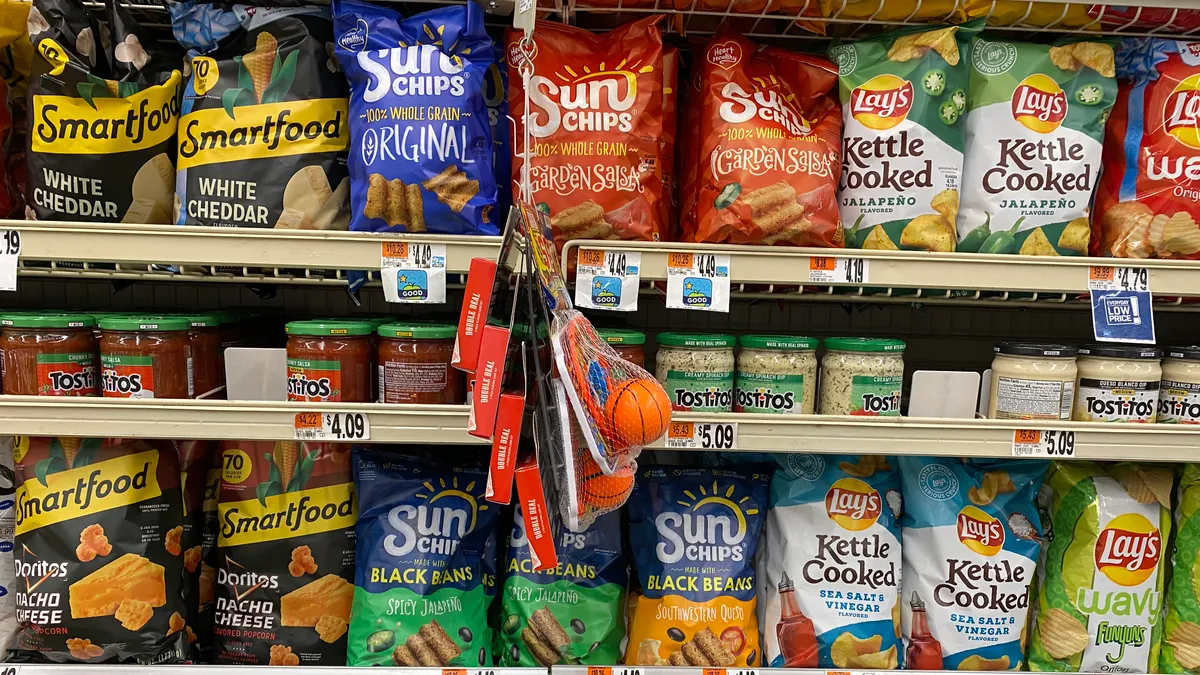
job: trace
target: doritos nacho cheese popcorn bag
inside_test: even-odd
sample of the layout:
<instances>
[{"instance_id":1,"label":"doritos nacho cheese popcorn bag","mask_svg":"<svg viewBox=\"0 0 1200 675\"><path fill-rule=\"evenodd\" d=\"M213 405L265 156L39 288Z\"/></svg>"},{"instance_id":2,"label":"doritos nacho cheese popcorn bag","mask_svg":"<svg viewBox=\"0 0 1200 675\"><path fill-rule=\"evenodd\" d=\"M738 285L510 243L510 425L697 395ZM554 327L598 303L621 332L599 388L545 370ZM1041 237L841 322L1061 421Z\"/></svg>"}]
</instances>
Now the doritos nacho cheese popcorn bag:
<instances>
[{"instance_id":1,"label":"doritos nacho cheese popcorn bag","mask_svg":"<svg viewBox=\"0 0 1200 675\"><path fill-rule=\"evenodd\" d=\"M625 665L715 667L756 667L763 663L756 612L757 590L755 555L766 509L768 475L711 468L665 467L640 468L631 497L627 503L631 546L642 593L633 603Z\"/></svg>"},{"instance_id":2,"label":"doritos nacho cheese popcorn bag","mask_svg":"<svg viewBox=\"0 0 1200 675\"><path fill-rule=\"evenodd\" d=\"M484 235L497 234L507 214L496 214L497 187L492 165L493 145L489 113L485 92L494 58L492 41L484 29L483 9L473 3L438 8L406 18L391 9L354 0L333 2L337 57L351 85L351 230L417 232Z\"/></svg>"},{"instance_id":3,"label":"doritos nacho cheese popcorn bag","mask_svg":"<svg viewBox=\"0 0 1200 675\"><path fill-rule=\"evenodd\" d=\"M179 460L169 442L156 447L144 441L111 442L99 439L19 437L14 449L18 488L16 494L17 519L15 545L17 618L21 625L10 657L20 661L159 664L184 661L188 652L187 612L183 593L184 561L178 545L184 529Z\"/></svg>"},{"instance_id":4,"label":"doritos nacho cheese popcorn bag","mask_svg":"<svg viewBox=\"0 0 1200 675\"><path fill-rule=\"evenodd\" d=\"M698 191L694 226L685 223L681 228L699 242L843 247L843 235L835 196L841 165L841 113L834 90L838 82L837 67L823 59L772 47L758 47L744 37L725 31L713 38L702 53L700 98L690 105L701 105Z\"/></svg>"},{"instance_id":5,"label":"doritos nacho cheese popcorn bag","mask_svg":"<svg viewBox=\"0 0 1200 675\"><path fill-rule=\"evenodd\" d=\"M183 90L182 116L179 123L177 198L172 221L178 224L289 229L347 230L349 185L345 165L349 136L347 124L347 85L332 54L332 31L328 9L316 7L257 7L244 5L220 6L192 1L169 3L176 37L190 49L190 74Z\"/></svg>"},{"instance_id":6,"label":"doritos nacho cheese popcorn bag","mask_svg":"<svg viewBox=\"0 0 1200 675\"><path fill-rule=\"evenodd\" d=\"M533 203L549 214L556 245L572 239L617 239L653 241L666 239L665 215L659 204L666 196L661 163L663 124L663 45L657 24L662 17L656 16L634 21L601 35L554 22L538 22L532 37L536 45L529 95L531 109L525 110L523 82L519 70L523 58L516 43L523 33L508 31L509 107L517 125L513 142L512 188L517 195L525 151L532 152L529 169ZM522 120L528 115L531 148L524 148Z\"/></svg>"}]
</instances>

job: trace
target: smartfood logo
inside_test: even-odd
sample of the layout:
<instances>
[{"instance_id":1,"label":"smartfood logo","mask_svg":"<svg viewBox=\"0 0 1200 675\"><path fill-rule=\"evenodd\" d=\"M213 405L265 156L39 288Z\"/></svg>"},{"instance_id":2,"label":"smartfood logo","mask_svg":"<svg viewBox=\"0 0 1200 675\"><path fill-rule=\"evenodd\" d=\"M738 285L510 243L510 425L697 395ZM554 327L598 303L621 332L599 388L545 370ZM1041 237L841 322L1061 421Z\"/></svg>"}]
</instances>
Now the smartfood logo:
<instances>
[{"instance_id":1,"label":"smartfood logo","mask_svg":"<svg viewBox=\"0 0 1200 675\"><path fill-rule=\"evenodd\" d=\"M978 508L973 506L967 506L960 511L957 520L958 537L961 543L974 552L986 556L994 556L1002 549L1005 539L1005 531L1001 521Z\"/></svg>"},{"instance_id":2,"label":"smartfood logo","mask_svg":"<svg viewBox=\"0 0 1200 675\"><path fill-rule=\"evenodd\" d=\"M1131 513L1115 517L1097 538L1094 553L1096 568L1115 583L1127 587L1140 585L1155 573L1162 550L1162 540L1160 531L1151 521L1141 514Z\"/></svg>"},{"instance_id":3,"label":"smartfood logo","mask_svg":"<svg viewBox=\"0 0 1200 675\"><path fill-rule=\"evenodd\" d=\"M1195 74L1186 78L1177 85L1165 102L1163 113L1165 130L1178 141L1192 148L1200 149L1200 74Z\"/></svg>"},{"instance_id":4,"label":"smartfood logo","mask_svg":"<svg viewBox=\"0 0 1200 675\"><path fill-rule=\"evenodd\" d=\"M1054 131L1061 125L1067 114L1067 99L1065 93L1054 79L1042 74L1035 74L1026 78L1015 88L1011 101L1011 108L1014 119L1030 130L1037 133L1046 134Z\"/></svg>"},{"instance_id":5,"label":"smartfood logo","mask_svg":"<svg viewBox=\"0 0 1200 675\"><path fill-rule=\"evenodd\" d=\"M859 479L851 478L843 478L833 483L826 495L825 502L826 511L830 519L846 530L855 531L862 531L873 525L882 513L882 499L878 491Z\"/></svg>"},{"instance_id":6,"label":"smartfood logo","mask_svg":"<svg viewBox=\"0 0 1200 675\"><path fill-rule=\"evenodd\" d=\"M906 119L911 109L914 98L914 91L912 83L894 75L885 74L874 77L853 90L850 97L851 114L860 123L869 128L876 130L885 130L895 127Z\"/></svg>"},{"instance_id":7,"label":"smartfood logo","mask_svg":"<svg viewBox=\"0 0 1200 675\"><path fill-rule=\"evenodd\" d=\"M694 489L682 491L685 498L677 502L682 511L666 511L655 517L655 526L662 540L656 545L655 552L658 559L667 564L677 563L684 559L697 562L741 561L745 559L747 528L746 516L758 515L759 511L750 501L750 496L739 496L735 485L720 486L719 481L713 481L712 486L698 485Z\"/></svg>"},{"instance_id":8,"label":"smartfood logo","mask_svg":"<svg viewBox=\"0 0 1200 675\"><path fill-rule=\"evenodd\" d=\"M488 509L487 503L479 503L473 493L476 487L476 480L471 480L461 488L459 477L455 476L449 482L444 478L438 479L436 484L430 479L421 484L425 489L415 494L420 504L405 504L394 507L388 514L388 524L397 533L384 536L384 549L390 555L401 558L415 551L422 554L445 556L454 554L463 537L474 529L479 513Z\"/></svg>"}]
</instances>

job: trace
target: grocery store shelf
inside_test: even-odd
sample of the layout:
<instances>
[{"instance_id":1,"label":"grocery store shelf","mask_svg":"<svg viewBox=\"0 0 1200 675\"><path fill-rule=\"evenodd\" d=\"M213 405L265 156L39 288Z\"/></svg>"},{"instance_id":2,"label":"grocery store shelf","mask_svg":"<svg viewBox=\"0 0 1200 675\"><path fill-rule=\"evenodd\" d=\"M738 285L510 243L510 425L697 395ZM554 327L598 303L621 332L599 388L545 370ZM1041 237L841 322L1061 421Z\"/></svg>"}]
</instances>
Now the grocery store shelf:
<instances>
[{"instance_id":1,"label":"grocery store shelf","mask_svg":"<svg viewBox=\"0 0 1200 675\"><path fill-rule=\"evenodd\" d=\"M262 671L261 675L281 672L277 666L221 665L164 665L142 666L131 664L116 666L93 664L6 664L0 675L127 675L136 670L144 670L155 675L201 675L205 674L240 675L253 675L252 671ZM549 671L545 668L444 668L421 667L415 668L381 667L371 672L379 672L391 675L547 675ZM309 666L302 667L303 672L322 673L347 673L347 668ZM586 675L586 668L579 668L579 675Z\"/></svg>"}]
</instances>

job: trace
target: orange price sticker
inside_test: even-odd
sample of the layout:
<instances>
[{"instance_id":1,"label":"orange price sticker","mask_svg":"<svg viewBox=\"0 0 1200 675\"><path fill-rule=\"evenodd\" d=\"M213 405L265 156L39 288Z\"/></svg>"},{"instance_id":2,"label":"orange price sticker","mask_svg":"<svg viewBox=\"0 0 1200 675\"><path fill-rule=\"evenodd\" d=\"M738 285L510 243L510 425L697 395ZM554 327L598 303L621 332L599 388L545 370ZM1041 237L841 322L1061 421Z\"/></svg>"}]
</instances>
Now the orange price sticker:
<instances>
[{"instance_id":1,"label":"orange price sticker","mask_svg":"<svg viewBox=\"0 0 1200 675\"><path fill-rule=\"evenodd\" d=\"M688 422L674 422L670 424L668 432L668 438L684 438L691 439L694 435L694 423Z\"/></svg>"},{"instance_id":2,"label":"orange price sticker","mask_svg":"<svg viewBox=\"0 0 1200 675\"><path fill-rule=\"evenodd\" d=\"M1029 444L1035 444L1040 443L1041 432L1036 430L1016 430L1014 433L1014 443Z\"/></svg>"},{"instance_id":3,"label":"orange price sticker","mask_svg":"<svg viewBox=\"0 0 1200 675\"><path fill-rule=\"evenodd\" d=\"M466 675L467 671L466 669L456 668L441 668L442 675Z\"/></svg>"},{"instance_id":4,"label":"orange price sticker","mask_svg":"<svg viewBox=\"0 0 1200 675\"><path fill-rule=\"evenodd\" d=\"M320 429L322 426L322 414L313 412L308 412L304 413L295 413L294 427L297 429Z\"/></svg>"},{"instance_id":5,"label":"orange price sticker","mask_svg":"<svg viewBox=\"0 0 1200 675\"><path fill-rule=\"evenodd\" d=\"M1099 281L1110 282L1114 280L1115 268L1111 266L1091 266L1089 269L1089 281Z\"/></svg>"},{"instance_id":6,"label":"orange price sticker","mask_svg":"<svg viewBox=\"0 0 1200 675\"><path fill-rule=\"evenodd\" d=\"M681 269L688 269L692 268L694 263L693 258L693 254L689 253L684 253L674 252L668 254L668 268Z\"/></svg>"},{"instance_id":7,"label":"orange price sticker","mask_svg":"<svg viewBox=\"0 0 1200 675\"><path fill-rule=\"evenodd\" d=\"M836 268L836 259L831 257L811 257L809 260L809 267L810 271L818 271L833 272Z\"/></svg>"},{"instance_id":8,"label":"orange price sticker","mask_svg":"<svg viewBox=\"0 0 1200 675\"><path fill-rule=\"evenodd\" d=\"M702 675L726 675L727 672L725 668L702 668Z\"/></svg>"},{"instance_id":9,"label":"orange price sticker","mask_svg":"<svg viewBox=\"0 0 1200 675\"><path fill-rule=\"evenodd\" d=\"M382 257L387 258L407 258L409 255L409 246L407 242L382 242Z\"/></svg>"},{"instance_id":10,"label":"orange price sticker","mask_svg":"<svg viewBox=\"0 0 1200 675\"><path fill-rule=\"evenodd\" d=\"M605 666L589 666L587 671L589 675L612 675L612 668Z\"/></svg>"},{"instance_id":11,"label":"orange price sticker","mask_svg":"<svg viewBox=\"0 0 1200 675\"><path fill-rule=\"evenodd\" d=\"M602 266L604 262L604 252L601 250L583 249L579 251L578 265L591 266Z\"/></svg>"}]
</instances>

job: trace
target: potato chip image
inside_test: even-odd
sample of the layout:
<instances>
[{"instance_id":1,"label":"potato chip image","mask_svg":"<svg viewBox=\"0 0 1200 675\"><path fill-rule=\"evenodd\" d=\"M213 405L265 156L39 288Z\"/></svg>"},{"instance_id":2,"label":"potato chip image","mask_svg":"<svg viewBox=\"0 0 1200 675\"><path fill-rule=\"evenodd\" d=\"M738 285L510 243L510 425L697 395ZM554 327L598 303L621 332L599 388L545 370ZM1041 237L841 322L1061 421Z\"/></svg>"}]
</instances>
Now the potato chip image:
<instances>
[{"instance_id":1,"label":"potato chip image","mask_svg":"<svg viewBox=\"0 0 1200 675\"><path fill-rule=\"evenodd\" d=\"M1034 229L1026 239L1022 245L1019 252L1020 255L1040 256L1057 256L1059 255L1044 233L1041 227Z\"/></svg>"},{"instance_id":2,"label":"potato chip image","mask_svg":"<svg viewBox=\"0 0 1200 675\"><path fill-rule=\"evenodd\" d=\"M1059 248L1074 250L1081 255L1087 255L1091 233L1091 229L1087 217L1073 219L1067 224L1059 238L1057 244Z\"/></svg>"},{"instance_id":3,"label":"potato chip image","mask_svg":"<svg viewBox=\"0 0 1200 675\"><path fill-rule=\"evenodd\" d=\"M897 668L898 664L897 647L894 645L887 650L864 654L855 655L850 658L850 667L867 670L887 670Z\"/></svg>"},{"instance_id":4,"label":"potato chip image","mask_svg":"<svg viewBox=\"0 0 1200 675\"><path fill-rule=\"evenodd\" d=\"M1100 247L1103 254L1119 257L1125 257L1125 251L1130 235L1142 220L1148 221L1155 215L1148 207L1140 202L1130 201L1119 203L1105 211L1101 219L1101 236Z\"/></svg>"},{"instance_id":5,"label":"potato chip image","mask_svg":"<svg viewBox=\"0 0 1200 675\"><path fill-rule=\"evenodd\" d=\"M860 457L857 463L843 462L839 463L839 469L852 476L863 478L869 477L879 470L890 470L891 468L887 461L886 457L873 455L865 455Z\"/></svg>"},{"instance_id":6,"label":"potato chip image","mask_svg":"<svg viewBox=\"0 0 1200 675\"><path fill-rule=\"evenodd\" d=\"M1077 61L1094 70L1102 76L1111 78L1115 76L1115 60L1114 51L1111 45L1095 42L1080 42L1073 45L1072 54Z\"/></svg>"},{"instance_id":7,"label":"potato chip image","mask_svg":"<svg viewBox=\"0 0 1200 675\"><path fill-rule=\"evenodd\" d=\"M1173 473L1168 469L1157 467L1145 467L1136 465L1114 466L1114 472L1118 472L1118 480L1130 497L1142 504L1160 503L1164 508L1171 509L1171 494L1174 478Z\"/></svg>"},{"instance_id":8,"label":"potato chip image","mask_svg":"<svg viewBox=\"0 0 1200 675\"><path fill-rule=\"evenodd\" d=\"M974 505L983 506L990 504L994 500L996 493L983 490L973 485L968 491L968 498Z\"/></svg>"},{"instance_id":9,"label":"potato chip image","mask_svg":"<svg viewBox=\"0 0 1200 675\"><path fill-rule=\"evenodd\" d=\"M1200 668L1200 625L1189 622L1181 622L1166 638L1166 642L1173 648L1175 657L1179 664L1189 670Z\"/></svg>"},{"instance_id":10,"label":"potato chip image","mask_svg":"<svg viewBox=\"0 0 1200 675\"><path fill-rule=\"evenodd\" d=\"M882 225L876 225L864 239L861 248L875 250L899 250L899 248L890 238L884 230Z\"/></svg>"},{"instance_id":11,"label":"potato chip image","mask_svg":"<svg viewBox=\"0 0 1200 675\"><path fill-rule=\"evenodd\" d=\"M915 44L917 48L931 48L939 54L949 65L954 66L960 62L960 55L955 36L958 26L949 27L917 34ZM922 57L926 52L921 52Z\"/></svg>"},{"instance_id":12,"label":"potato chip image","mask_svg":"<svg viewBox=\"0 0 1200 675\"><path fill-rule=\"evenodd\" d=\"M956 225L957 214L959 207L959 195L957 190L951 189L947 189L937 194L931 201L930 206L948 222L952 228Z\"/></svg>"},{"instance_id":13,"label":"potato chip image","mask_svg":"<svg viewBox=\"0 0 1200 675\"><path fill-rule=\"evenodd\" d=\"M963 659L958 666L958 670L973 671L985 671L1010 670L1010 660L1007 655L997 658L986 658L976 654L972 654Z\"/></svg>"},{"instance_id":14,"label":"potato chip image","mask_svg":"<svg viewBox=\"0 0 1200 675\"><path fill-rule=\"evenodd\" d=\"M1053 608L1039 619L1037 627L1043 644L1049 654L1057 659L1065 659L1083 651L1089 643L1089 635L1086 626L1071 614L1059 608Z\"/></svg>"},{"instance_id":15,"label":"potato chip image","mask_svg":"<svg viewBox=\"0 0 1200 675\"><path fill-rule=\"evenodd\" d=\"M1169 252L1185 255L1192 255L1200 251L1200 230L1192 217L1187 212L1177 212L1163 224L1163 237L1162 248Z\"/></svg>"},{"instance_id":16,"label":"potato chip image","mask_svg":"<svg viewBox=\"0 0 1200 675\"><path fill-rule=\"evenodd\" d=\"M953 252L957 241L957 233L941 215L931 214L925 214L915 218L907 224L901 234L901 245L913 248L918 248L932 252Z\"/></svg>"},{"instance_id":17,"label":"potato chip image","mask_svg":"<svg viewBox=\"0 0 1200 675\"><path fill-rule=\"evenodd\" d=\"M882 643L882 635L876 635L865 639L861 639L848 632L844 632L835 639L830 648L831 659L837 668L847 668L860 667L852 665L855 657L867 654L879 653L879 649Z\"/></svg>"},{"instance_id":18,"label":"potato chip image","mask_svg":"<svg viewBox=\"0 0 1200 675\"><path fill-rule=\"evenodd\" d=\"M1052 63L1060 69L1074 71L1079 69L1081 65L1076 59L1073 52L1074 45L1067 45L1063 46L1053 46L1049 48L1049 56Z\"/></svg>"}]
</instances>

